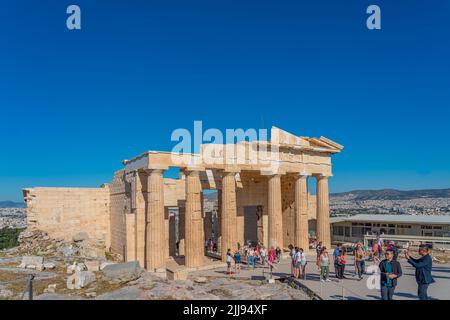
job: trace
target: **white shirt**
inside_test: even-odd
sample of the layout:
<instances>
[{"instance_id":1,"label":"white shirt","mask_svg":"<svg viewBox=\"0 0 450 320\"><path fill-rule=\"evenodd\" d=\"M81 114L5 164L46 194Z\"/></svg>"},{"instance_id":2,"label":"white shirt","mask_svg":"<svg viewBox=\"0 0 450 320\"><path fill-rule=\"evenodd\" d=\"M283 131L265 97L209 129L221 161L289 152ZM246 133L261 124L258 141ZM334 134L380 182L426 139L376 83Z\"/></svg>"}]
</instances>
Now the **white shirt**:
<instances>
[{"instance_id":1,"label":"white shirt","mask_svg":"<svg viewBox=\"0 0 450 320\"><path fill-rule=\"evenodd\" d=\"M303 253L301 253L301 260L302 264L306 263L306 255L303 251Z\"/></svg>"}]
</instances>

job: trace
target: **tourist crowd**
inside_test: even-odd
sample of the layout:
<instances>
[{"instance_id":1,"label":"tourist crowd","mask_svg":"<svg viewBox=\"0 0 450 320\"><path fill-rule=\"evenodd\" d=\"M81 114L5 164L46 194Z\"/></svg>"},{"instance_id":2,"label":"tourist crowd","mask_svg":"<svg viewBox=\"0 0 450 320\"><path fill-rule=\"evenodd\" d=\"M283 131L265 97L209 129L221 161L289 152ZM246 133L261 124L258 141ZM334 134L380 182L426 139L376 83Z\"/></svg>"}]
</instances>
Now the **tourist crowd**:
<instances>
[{"instance_id":1,"label":"tourist crowd","mask_svg":"<svg viewBox=\"0 0 450 320\"><path fill-rule=\"evenodd\" d=\"M382 300L392 300L399 280L402 275L402 267L398 260L400 251L393 241L384 242L378 236L371 246L366 246L361 243L337 245L330 256L327 248L321 242L311 244L316 254L315 260L319 274L319 281L324 282L330 282L330 265L334 266L335 278L341 280L346 279L345 273L352 274L348 268L353 266L353 277L360 281L366 273L366 262L370 262L379 267L380 287L380 296ZM226 257L227 273L230 277L233 275L232 264L234 260L234 274L241 272L241 265L245 260L247 268L255 270L256 266L268 267L271 275L274 268L281 261L282 251L279 247L266 247L260 243L253 245L250 241L242 247L238 243L238 249L234 253L228 248ZM432 260L427 246L421 245L418 251L420 258L415 260L406 250L405 257L407 262L415 268L415 276L418 287L418 299L423 300L429 299L427 292L429 285L435 281L431 275L432 265ZM303 248L292 245L288 245L291 267L291 276L298 279L306 279L307 253ZM216 251L217 245L212 241L206 241L205 250ZM350 266L347 254L353 255L353 262Z\"/></svg>"}]
</instances>

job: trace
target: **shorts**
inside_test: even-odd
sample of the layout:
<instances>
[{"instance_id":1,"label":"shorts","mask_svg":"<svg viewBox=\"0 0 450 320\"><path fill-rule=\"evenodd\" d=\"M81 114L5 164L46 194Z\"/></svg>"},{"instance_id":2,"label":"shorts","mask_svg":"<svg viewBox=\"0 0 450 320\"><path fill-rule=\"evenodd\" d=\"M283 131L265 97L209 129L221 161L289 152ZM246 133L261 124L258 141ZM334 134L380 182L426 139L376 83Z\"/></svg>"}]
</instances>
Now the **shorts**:
<instances>
[{"instance_id":1,"label":"shorts","mask_svg":"<svg viewBox=\"0 0 450 320\"><path fill-rule=\"evenodd\" d=\"M230 268L231 266L231 262L227 262L227 267Z\"/></svg>"},{"instance_id":2,"label":"shorts","mask_svg":"<svg viewBox=\"0 0 450 320\"><path fill-rule=\"evenodd\" d=\"M300 261L296 263L296 268L301 268L301 262Z\"/></svg>"}]
</instances>

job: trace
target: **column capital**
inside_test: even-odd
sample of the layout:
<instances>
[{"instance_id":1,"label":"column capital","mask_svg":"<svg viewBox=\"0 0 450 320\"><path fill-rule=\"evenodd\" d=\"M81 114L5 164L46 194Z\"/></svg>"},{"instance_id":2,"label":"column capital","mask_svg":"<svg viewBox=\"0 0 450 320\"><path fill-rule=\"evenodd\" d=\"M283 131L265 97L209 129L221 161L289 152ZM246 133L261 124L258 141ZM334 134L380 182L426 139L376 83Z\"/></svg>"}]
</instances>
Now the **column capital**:
<instances>
[{"instance_id":1,"label":"column capital","mask_svg":"<svg viewBox=\"0 0 450 320\"><path fill-rule=\"evenodd\" d=\"M264 176L269 178L276 177L280 177L284 175L283 173L279 172L261 172L261 176Z\"/></svg>"},{"instance_id":2,"label":"column capital","mask_svg":"<svg viewBox=\"0 0 450 320\"><path fill-rule=\"evenodd\" d=\"M144 172L148 175L159 174L163 174L165 170L166 169L145 169Z\"/></svg>"},{"instance_id":3,"label":"column capital","mask_svg":"<svg viewBox=\"0 0 450 320\"><path fill-rule=\"evenodd\" d=\"M199 175L202 170L198 168L186 168L182 169L182 172L186 175L190 175L194 174L195 175Z\"/></svg>"},{"instance_id":4,"label":"column capital","mask_svg":"<svg viewBox=\"0 0 450 320\"><path fill-rule=\"evenodd\" d=\"M305 171L301 171L303 172L297 172L293 174L296 177L294 178L301 179L305 179L309 177L310 175Z\"/></svg>"},{"instance_id":5,"label":"column capital","mask_svg":"<svg viewBox=\"0 0 450 320\"><path fill-rule=\"evenodd\" d=\"M236 174L241 172L241 170L239 168L235 168L227 167L223 169L218 169L217 172L222 175L229 174Z\"/></svg>"},{"instance_id":6,"label":"column capital","mask_svg":"<svg viewBox=\"0 0 450 320\"><path fill-rule=\"evenodd\" d=\"M331 175L319 174L314 174L314 176L315 176L317 180L325 179L329 179L327 178L331 177Z\"/></svg>"}]
</instances>

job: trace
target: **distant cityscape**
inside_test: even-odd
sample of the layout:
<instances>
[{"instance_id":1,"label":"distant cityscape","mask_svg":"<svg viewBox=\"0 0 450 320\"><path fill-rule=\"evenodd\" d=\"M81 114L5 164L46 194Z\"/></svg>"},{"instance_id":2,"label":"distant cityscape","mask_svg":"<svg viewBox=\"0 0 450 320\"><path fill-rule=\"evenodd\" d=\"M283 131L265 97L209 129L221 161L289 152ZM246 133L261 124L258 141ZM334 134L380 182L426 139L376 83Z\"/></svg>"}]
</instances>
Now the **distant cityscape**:
<instances>
[{"instance_id":1,"label":"distant cityscape","mask_svg":"<svg viewBox=\"0 0 450 320\"><path fill-rule=\"evenodd\" d=\"M450 215L450 197L446 198L416 198L405 200L393 200L389 199L369 200L360 200L350 195L345 195L341 196L330 196L330 211L332 216L363 214L398 214L421 215Z\"/></svg>"}]
</instances>

